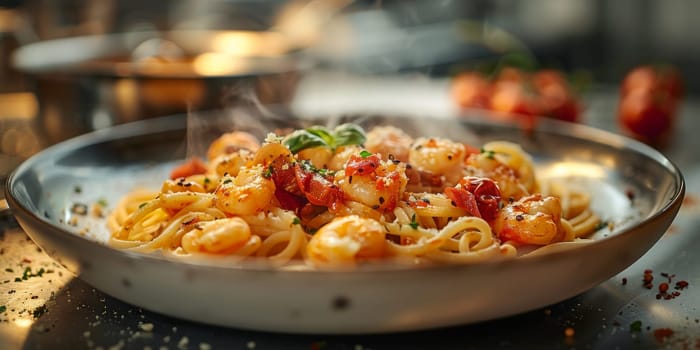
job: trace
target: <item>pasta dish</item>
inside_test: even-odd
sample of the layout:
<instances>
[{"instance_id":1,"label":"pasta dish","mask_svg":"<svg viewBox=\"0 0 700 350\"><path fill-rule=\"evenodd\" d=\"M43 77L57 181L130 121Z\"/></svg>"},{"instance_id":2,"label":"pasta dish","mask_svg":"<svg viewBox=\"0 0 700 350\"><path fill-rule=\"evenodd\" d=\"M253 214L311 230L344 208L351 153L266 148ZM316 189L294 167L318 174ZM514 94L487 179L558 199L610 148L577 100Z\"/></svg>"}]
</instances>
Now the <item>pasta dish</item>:
<instances>
[{"instance_id":1,"label":"pasta dish","mask_svg":"<svg viewBox=\"0 0 700 350\"><path fill-rule=\"evenodd\" d=\"M590 195L565 183L539 180L531 157L519 144L499 140L475 146L440 137L414 137L393 126L377 126L366 132L356 124L343 124L333 129L317 126L287 132L271 133L261 142L249 133L237 131L224 134L209 145L205 160L193 158L174 169L158 191L138 189L124 196L108 218L112 247L140 252L158 251L180 257L223 256L242 259L256 257L279 266L305 266L313 268L344 268L380 261L404 261L412 264L429 263L469 263L517 257L523 252L560 242L569 242L591 234L600 223L599 217L590 210Z\"/></svg>"}]
</instances>

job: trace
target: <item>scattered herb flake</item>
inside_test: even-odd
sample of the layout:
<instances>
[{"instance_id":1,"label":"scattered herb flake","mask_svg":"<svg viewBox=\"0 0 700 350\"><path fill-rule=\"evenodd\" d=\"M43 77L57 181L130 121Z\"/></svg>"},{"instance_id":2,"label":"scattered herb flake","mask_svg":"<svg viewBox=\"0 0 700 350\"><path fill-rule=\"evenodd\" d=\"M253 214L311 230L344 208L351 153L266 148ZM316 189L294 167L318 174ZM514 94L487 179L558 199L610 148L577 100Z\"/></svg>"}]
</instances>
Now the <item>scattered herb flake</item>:
<instances>
[{"instance_id":1,"label":"scattered herb flake","mask_svg":"<svg viewBox=\"0 0 700 350\"><path fill-rule=\"evenodd\" d=\"M138 208L140 209L147 205L147 202L144 202L140 204Z\"/></svg>"},{"instance_id":2,"label":"scattered herb flake","mask_svg":"<svg viewBox=\"0 0 700 350\"><path fill-rule=\"evenodd\" d=\"M411 219L411 223L409 224L413 229L417 229L419 225L417 221L416 220L416 216L417 215L413 214Z\"/></svg>"},{"instance_id":3,"label":"scattered herb flake","mask_svg":"<svg viewBox=\"0 0 700 350\"><path fill-rule=\"evenodd\" d=\"M82 188L79 186L75 186L74 188L74 192L77 193L82 193Z\"/></svg>"},{"instance_id":4,"label":"scattered herb flake","mask_svg":"<svg viewBox=\"0 0 700 350\"><path fill-rule=\"evenodd\" d=\"M108 205L108 201L104 198L100 198L99 200L98 198L97 204L99 204L101 206L106 207Z\"/></svg>"},{"instance_id":5,"label":"scattered herb flake","mask_svg":"<svg viewBox=\"0 0 700 350\"><path fill-rule=\"evenodd\" d=\"M296 216L293 220L292 224L295 225L299 225L301 222L299 218L297 217Z\"/></svg>"},{"instance_id":6,"label":"scattered herb flake","mask_svg":"<svg viewBox=\"0 0 700 350\"><path fill-rule=\"evenodd\" d=\"M268 168L263 171L263 177L267 179L270 179L272 176L274 172L274 169L272 165L269 165Z\"/></svg>"},{"instance_id":7,"label":"scattered herb flake","mask_svg":"<svg viewBox=\"0 0 700 350\"><path fill-rule=\"evenodd\" d=\"M5 305L0 305L0 313L4 313L7 309Z\"/></svg>"},{"instance_id":8,"label":"scattered herb flake","mask_svg":"<svg viewBox=\"0 0 700 350\"><path fill-rule=\"evenodd\" d=\"M32 311L32 314L34 318L38 318L48 311L46 306L44 305L38 307Z\"/></svg>"},{"instance_id":9,"label":"scattered herb flake","mask_svg":"<svg viewBox=\"0 0 700 350\"><path fill-rule=\"evenodd\" d=\"M487 150L482 147L481 149L480 147L480 153L485 155L486 158L491 159L495 159L495 151L491 150Z\"/></svg>"},{"instance_id":10,"label":"scattered herb flake","mask_svg":"<svg viewBox=\"0 0 700 350\"><path fill-rule=\"evenodd\" d=\"M642 328L642 323L640 320L636 320L630 324L630 331L633 332L641 332Z\"/></svg>"},{"instance_id":11,"label":"scattered herb flake","mask_svg":"<svg viewBox=\"0 0 700 350\"><path fill-rule=\"evenodd\" d=\"M372 153L366 150L364 150L360 152L360 156L363 158L366 158L372 155Z\"/></svg>"}]
</instances>

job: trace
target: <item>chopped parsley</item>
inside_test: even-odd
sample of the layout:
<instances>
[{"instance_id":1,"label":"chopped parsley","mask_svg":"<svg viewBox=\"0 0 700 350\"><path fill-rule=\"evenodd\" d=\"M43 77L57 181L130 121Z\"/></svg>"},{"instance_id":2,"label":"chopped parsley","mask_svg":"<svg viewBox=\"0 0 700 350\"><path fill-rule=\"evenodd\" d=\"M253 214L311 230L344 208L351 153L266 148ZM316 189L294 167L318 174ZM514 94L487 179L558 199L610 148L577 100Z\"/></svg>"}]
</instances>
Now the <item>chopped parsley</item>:
<instances>
[{"instance_id":1,"label":"chopped parsley","mask_svg":"<svg viewBox=\"0 0 700 350\"><path fill-rule=\"evenodd\" d=\"M299 218L297 217L295 217L292 222L293 225L299 225L301 222Z\"/></svg>"},{"instance_id":2,"label":"chopped parsley","mask_svg":"<svg viewBox=\"0 0 700 350\"><path fill-rule=\"evenodd\" d=\"M271 178L274 172L274 169L272 165L269 165L268 168L263 171L263 177L267 179Z\"/></svg>"},{"instance_id":3,"label":"chopped parsley","mask_svg":"<svg viewBox=\"0 0 700 350\"><path fill-rule=\"evenodd\" d=\"M98 199L97 204L99 204L101 206L106 207L108 204L107 200L103 198L99 198L101 199Z\"/></svg>"},{"instance_id":4,"label":"chopped parsley","mask_svg":"<svg viewBox=\"0 0 700 350\"><path fill-rule=\"evenodd\" d=\"M419 225L417 221L416 220L416 216L417 215L413 214L411 219L411 223L409 223L409 227L410 225L413 229L417 229Z\"/></svg>"},{"instance_id":5,"label":"chopped parsley","mask_svg":"<svg viewBox=\"0 0 700 350\"><path fill-rule=\"evenodd\" d=\"M147 202L144 202L140 204L138 208L140 209L146 206L147 204Z\"/></svg>"},{"instance_id":6,"label":"chopped parsley","mask_svg":"<svg viewBox=\"0 0 700 350\"><path fill-rule=\"evenodd\" d=\"M41 268L34 273L32 272L30 267L26 267L21 278L20 277L16 277L14 281L17 282L25 281L32 277L41 277L46 271L42 268Z\"/></svg>"},{"instance_id":7,"label":"chopped parsley","mask_svg":"<svg viewBox=\"0 0 700 350\"><path fill-rule=\"evenodd\" d=\"M321 168L321 169L317 168L308 160L302 160L301 162L301 166L303 170L316 173L322 176L332 176L336 173L335 172L325 168Z\"/></svg>"},{"instance_id":8,"label":"chopped parsley","mask_svg":"<svg viewBox=\"0 0 700 350\"><path fill-rule=\"evenodd\" d=\"M360 152L360 156L363 158L366 158L372 155L372 153L366 150L364 150Z\"/></svg>"},{"instance_id":9,"label":"chopped parsley","mask_svg":"<svg viewBox=\"0 0 700 350\"><path fill-rule=\"evenodd\" d=\"M82 193L82 189L81 186L75 186L74 188L74 192L80 194L78 193Z\"/></svg>"},{"instance_id":10,"label":"chopped parsley","mask_svg":"<svg viewBox=\"0 0 700 350\"><path fill-rule=\"evenodd\" d=\"M630 324L630 332L641 332L642 328L642 323L640 320L636 320Z\"/></svg>"},{"instance_id":11,"label":"chopped parsley","mask_svg":"<svg viewBox=\"0 0 700 350\"><path fill-rule=\"evenodd\" d=\"M8 308L4 305L0 305L0 313L4 313L7 309Z\"/></svg>"},{"instance_id":12,"label":"chopped parsley","mask_svg":"<svg viewBox=\"0 0 700 350\"><path fill-rule=\"evenodd\" d=\"M492 150L487 150L482 147L481 149L480 147L480 153L485 155L486 158L491 159L495 159L495 154L496 152Z\"/></svg>"},{"instance_id":13,"label":"chopped parsley","mask_svg":"<svg viewBox=\"0 0 700 350\"><path fill-rule=\"evenodd\" d=\"M227 184L232 182L232 179L228 178L222 182L224 183L222 184Z\"/></svg>"}]
</instances>

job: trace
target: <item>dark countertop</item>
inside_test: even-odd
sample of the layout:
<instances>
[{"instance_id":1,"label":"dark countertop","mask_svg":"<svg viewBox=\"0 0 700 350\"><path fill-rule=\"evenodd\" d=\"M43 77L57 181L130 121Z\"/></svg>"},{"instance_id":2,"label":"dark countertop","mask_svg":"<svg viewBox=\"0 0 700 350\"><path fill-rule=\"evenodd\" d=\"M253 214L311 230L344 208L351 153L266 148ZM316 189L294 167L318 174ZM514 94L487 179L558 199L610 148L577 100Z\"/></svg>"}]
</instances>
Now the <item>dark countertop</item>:
<instances>
[{"instance_id":1,"label":"dark countertop","mask_svg":"<svg viewBox=\"0 0 700 350\"><path fill-rule=\"evenodd\" d=\"M700 208L696 203L700 188L700 138L695 135L700 128L700 104L688 98L680 113L673 140L662 151L682 169L687 185L686 200L671 228L651 250L632 266L611 279L580 295L557 304L508 318L458 327L410 333L346 336L276 334L209 326L167 317L131 306L97 291L54 262L38 248L10 218L0 218L0 349L280 349L494 349L536 348L541 349L618 349L662 347L700 349L700 253L700 237L696 235L700 227ZM616 95L609 93L587 95L586 124L615 131L614 116ZM659 283L670 281L670 291L680 292L673 299L657 298ZM651 270L653 289L643 287L644 270ZM674 289L678 281L688 281L688 286L681 290ZM513 298L519 297L514 289Z\"/></svg>"}]
</instances>

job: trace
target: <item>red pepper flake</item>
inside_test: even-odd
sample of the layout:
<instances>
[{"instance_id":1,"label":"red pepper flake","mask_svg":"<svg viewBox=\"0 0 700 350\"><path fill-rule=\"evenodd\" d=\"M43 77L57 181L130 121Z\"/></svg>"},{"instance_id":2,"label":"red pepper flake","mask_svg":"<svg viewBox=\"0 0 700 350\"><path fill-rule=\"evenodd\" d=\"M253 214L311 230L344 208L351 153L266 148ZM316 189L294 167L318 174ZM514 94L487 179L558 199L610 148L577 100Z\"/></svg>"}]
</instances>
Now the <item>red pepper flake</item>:
<instances>
[{"instance_id":1,"label":"red pepper flake","mask_svg":"<svg viewBox=\"0 0 700 350\"><path fill-rule=\"evenodd\" d=\"M653 271L649 269L648 269L644 271L643 282L643 286L648 289L654 288L653 287L653 282L652 284L653 278L653 274L652 276Z\"/></svg>"},{"instance_id":2,"label":"red pepper flake","mask_svg":"<svg viewBox=\"0 0 700 350\"><path fill-rule=\"evenodd\" d=\"M664 342L666 339L671 337L674 333L674 331L669 328L660 328L654 330L654 336L658 342Z\"/></svg>"},{"instance_id":3,"label":"red pepper flake","mask_svg":"<svg viewBox=\"0 0 700 350\"><path fill-rule=\"evenodd\" d=\"M667 292L669 287L668 283L661 283L658 288L661 293L665 293Z\"/></svg>"},{"instance_id":4,"label":"red pepper flake","mask_svg":"<svg viewBox=\"0 0 700 350\"><path fill-rule=\"evenodd\" d=\"M682 290L688 287L689 285L689 283L687 281L683 280L676 282L675 287L675 289L680 290Z\"/></svg>"}]
</instances>

